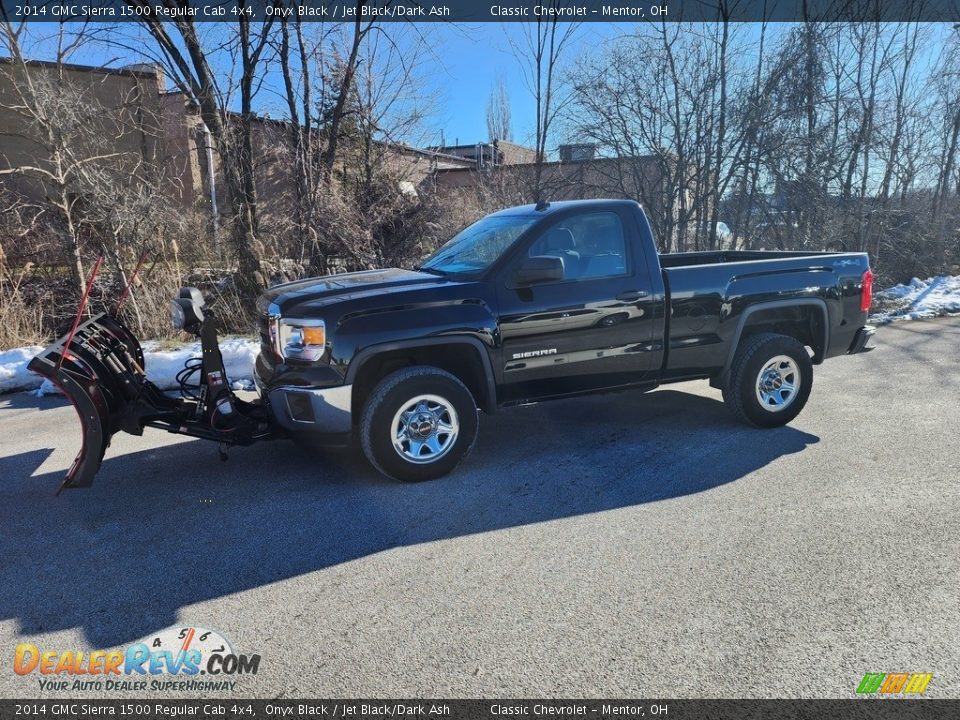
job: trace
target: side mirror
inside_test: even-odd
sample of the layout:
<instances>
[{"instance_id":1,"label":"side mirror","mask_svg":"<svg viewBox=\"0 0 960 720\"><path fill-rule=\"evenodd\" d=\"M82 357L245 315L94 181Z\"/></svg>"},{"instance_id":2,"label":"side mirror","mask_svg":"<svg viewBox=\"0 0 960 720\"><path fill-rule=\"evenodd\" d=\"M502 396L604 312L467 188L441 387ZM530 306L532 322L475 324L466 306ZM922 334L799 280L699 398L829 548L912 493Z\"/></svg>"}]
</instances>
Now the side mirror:
<instances>
[{"instance_id":1,"label":"side mirror","mask_svg":"<svg viewBox=\"0 0 960 720\"><path fill-rule=\"evenodd\" d=\"M564 280L564 262L562 258L554 256L535 256L527 258L516 271L515 282L518 286L526 286L542 282L555 282Z\"/></svg>"}]
</instances>

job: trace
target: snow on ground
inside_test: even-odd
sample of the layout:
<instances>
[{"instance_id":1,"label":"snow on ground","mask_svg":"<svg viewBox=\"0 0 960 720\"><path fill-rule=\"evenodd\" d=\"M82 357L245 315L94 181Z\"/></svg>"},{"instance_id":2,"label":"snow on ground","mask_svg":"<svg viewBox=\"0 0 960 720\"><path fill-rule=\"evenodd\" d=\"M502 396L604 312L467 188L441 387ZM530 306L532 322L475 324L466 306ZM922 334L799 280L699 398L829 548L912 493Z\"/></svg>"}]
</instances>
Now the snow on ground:
<instances>
[{"instance_id":1,"label":"snow on ground","mask_svg":"<svg viewBox=\"0 0 960 720\"><path fill-rule=\"evenodd\" d=\"M201 357L200 343L196 342L173 350L160 350L157 343L148 341L143 344L146 370L148 379L162 389L174 389L179 387L175 375L184 368L184 364L187 359ZM233 337L220 340L220 347L227 376L232 382L234 389L253 389L253 367L261 346L258 342L244 338Z\"/></svg>"},{"instance_id":2,"label":"snow on ground","mask_svg":"<svg viewBox=\"0 0 960 720\"><path fill-rule=\"evenodd\" d=\"M938 276L926 280L912 279L909 284L901 284L875 293L874 302L878 307L871 319L878 324L885 324L893 321L926 319L960 313L960 276Z\"/></svg>"},{"instance_id":3,"label":"snow on ground","mask_svg":"<svg viewBox=\"0 0 960 720\"><path fill-rule=\"evenodd\" d=\"M160 343L149 341L143 343L146 370L148 378L163 390L179 388L176 377L187 359L201 357L200 342L194 342L175 349L160 349ZM52 384L27 370L27 365L31 358L43 349L37 345L0 352L0 393L21 390L35 390L38 396L58 392ZM234 389L253 389L253 366L260 349L257 341L234 337L221 340L220 345L226 371Z\"/></svg>"},{"instance_id":4,"label":"snow on ground","mask_svg":"<svg viewBox=\"0 0 960 720\"><path fill-rule=\"evenodd\" d=\"M27 370L27 363L44 348L37 346L28 346L0 352L0 393L33 388L40 386L40 378Z\"/></svg>"}]
</instances>

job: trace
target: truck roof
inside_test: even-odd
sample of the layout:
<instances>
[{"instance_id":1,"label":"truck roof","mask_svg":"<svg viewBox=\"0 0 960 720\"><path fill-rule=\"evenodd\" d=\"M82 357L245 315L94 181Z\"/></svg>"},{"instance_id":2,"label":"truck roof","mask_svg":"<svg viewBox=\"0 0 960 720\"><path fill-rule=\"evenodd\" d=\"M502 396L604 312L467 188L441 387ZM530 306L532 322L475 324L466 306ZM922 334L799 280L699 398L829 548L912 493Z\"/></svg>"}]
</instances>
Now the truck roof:
<instances>
[{"instance_id":1,"label":"truck roof","mask_svg":"<svg viewBox=\"0 0 960 720\"><path fill-rule=\"evenodd\" d=\"M497 216L510 215L546 215L555 213L565 210L580 208L586 209L593 208L611 208L627 206L632 208L640 205L635 200L625 199L588 199L582 200L549 201L547 206L539 210L535 204L522 205L504 209L492 214Z\"/></svg>"}]
</instances>

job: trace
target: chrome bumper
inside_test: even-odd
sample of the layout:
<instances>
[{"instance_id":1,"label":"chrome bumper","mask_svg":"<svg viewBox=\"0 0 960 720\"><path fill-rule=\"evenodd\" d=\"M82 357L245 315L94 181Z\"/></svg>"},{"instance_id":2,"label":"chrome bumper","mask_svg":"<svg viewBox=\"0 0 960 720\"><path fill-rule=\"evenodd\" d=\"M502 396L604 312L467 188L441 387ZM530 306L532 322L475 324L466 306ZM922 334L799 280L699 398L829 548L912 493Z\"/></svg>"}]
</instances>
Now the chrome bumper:
<instances>
[{"instance_id":1,"label":"chrome bumper","mask_svg":"<svg viewBox=\"0 0 960 720\"><path fill-rule=\"evenodd\" d=\"M267 394L271 411L277 423L291 432L333 434L351 433L352 427L351 406L352 398L352 385L342 385L320 389L292 386L281 386L270 390ZM257 378L258 386L261 381Z\"/></svg>"}]
</instances>

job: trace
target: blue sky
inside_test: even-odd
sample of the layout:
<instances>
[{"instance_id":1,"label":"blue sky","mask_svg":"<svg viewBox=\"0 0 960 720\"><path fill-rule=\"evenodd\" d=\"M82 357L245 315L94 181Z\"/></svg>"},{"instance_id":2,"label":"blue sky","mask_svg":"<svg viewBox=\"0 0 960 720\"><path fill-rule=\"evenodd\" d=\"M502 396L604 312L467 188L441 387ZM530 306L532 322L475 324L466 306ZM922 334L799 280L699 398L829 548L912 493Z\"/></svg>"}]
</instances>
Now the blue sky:
<instances>
[{"instance_id":1,"label":"blue sky","mask_svg":"<svg viewBox=\"0 0 960 720\"><path fill-rule=\"evenodd\" d=\"M534 102L517 66L517 61L511 49L510 39L522 43L522 26L517 23L485 23L453 28L434 26L443 62L439 89L447 102L436 118L437 132L442 127L448 145L457 139L463 144L487 140L486 111L490 93L500 75L504 78L510 98L514 141L532 143L535 121ZM581 27L571 48L570 57L575 58L589 46L593 48L629 29L629 25L591 23Z\"/></svg>"},{"instance_id":2,"label":"blue sky","mask_svg":"<svg viewBox=\"0 0 960 720\"><path fill-rule=\"evenodd\" d=\"M519 71L517 61L511 49L510 38L522 45L524 27L519 23L484 23L449 25L442 22L418 25L437 58L429 73L429 81L434 87L424 88L428 92L435 92L438 100L434 115L428 119L424 138L425 144L440 144L441 129L447 144L487 141L486 110L490 94L499 76L504 78L511 103L513 137L516 142L532 142L535 120L534 103ZM101 45L88 45L71 55L69 62L116 67L147 60L135 53ZM589 46L595 49L603 42L630 29L630 24L589 23L581 26L570 49L569 57L574 58ZM52 59L56 48L49 38L56 33L56 26L38 24L33 27L33 42L26 50L30 59ZM277 117L283 115L285 106L267 87L258 99L259 109ZM280 90L279 72L269 82L276 82ZM124 31L135 32L133 24L124 26Z\"/></svg>"},{"instance_id":3,"label":"blue sky","mask_svg":"<svg viewBox=\"0 0 960 720\"><path fill-rule=\"evenodd\" d=\"M435 94L437 98L433 115L427 119L425 132L413 141L428 145L441 144L441 130L446 144L468 144L487 140L486 110L491 91L499 76L504 78L511 103L513 138L518 143L531 144L534 127L534 104L509 41L522 46L525 23L490 23L460 24L430 23L417 26L427 40L433 54L428 60L425 93ZM576 64L579 58L597 53L605 43L637 29L634 23L586 23L581 25L567 55L569 62ZM133 51L124 51L93 44L70 58L73 62L116 67L145 60ZM258 100L258 109L277 117L283 117L285 105L268 85L273 83L280 87L279 72L274 72ZM41 59L52 54L50 44L41 42L28 50L30 57ZM759 24L737 25L737 32L759 37ZM773 25L768 32L771 36L789 29L788 25ZM55 27L34 26L38 33L55 33ZM923 51L932 61L937 41ZM941 26L934 37L949 32L948 26ZM551 145L565 139L553 137ZM135 26L127 25L124 29L130 31Z\"/></svg>"}]
</instances>

